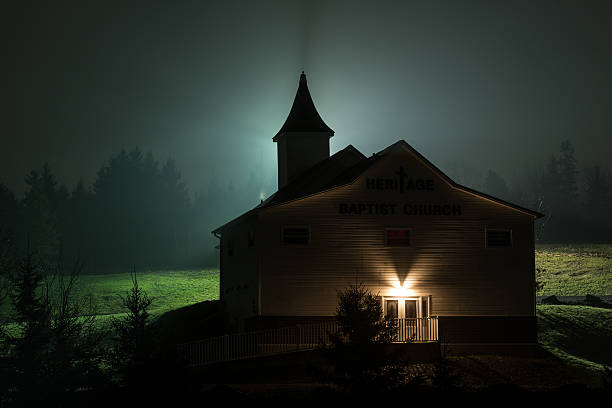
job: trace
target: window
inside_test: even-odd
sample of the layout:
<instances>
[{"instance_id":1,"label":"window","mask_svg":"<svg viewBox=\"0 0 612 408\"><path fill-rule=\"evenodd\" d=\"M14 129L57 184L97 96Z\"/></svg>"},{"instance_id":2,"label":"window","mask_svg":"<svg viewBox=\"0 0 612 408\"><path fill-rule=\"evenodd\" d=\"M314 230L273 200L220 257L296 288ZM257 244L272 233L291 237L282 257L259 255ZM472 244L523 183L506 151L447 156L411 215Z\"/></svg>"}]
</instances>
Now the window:
<instances>
[{"instance_id":1,"label":"window","mask_svg":"<svg viewBox=\"0 0 612 408\"><path fill-rule=\"evenodd\" d=\"M386 246L411 246L410 234L411 230L406 228L386 228L385 242Z\"/></svg>"},{"instance_id":2,"label":"window","mask_svg":"<svg viewBox=\"0 0 612 408\"><path fill-rule=\"evenodd\" d=\"M310 238L309 226L284 226L282 229L282 243L289 245L308 245Z\"/></svg>"},{"instance_id":3,"label":"window","mask_svg":"<svg viewBox=\"0 0 612 408\"><path fill-rule=\"evenodd\" d=\"M253 230L249 230L248 233L248 247L253 247L255 244L255 234Z\"/></svg>"},{"instance_id":4,"label":"window","mask_svg":"<svg viewBox=\"0 0 612 408\"><path fill-rule=\"evenodd\" d=\"M486 247L512 247L512 230L508 229L490 229L486 228Z\"/></svg>"}]
</instances>

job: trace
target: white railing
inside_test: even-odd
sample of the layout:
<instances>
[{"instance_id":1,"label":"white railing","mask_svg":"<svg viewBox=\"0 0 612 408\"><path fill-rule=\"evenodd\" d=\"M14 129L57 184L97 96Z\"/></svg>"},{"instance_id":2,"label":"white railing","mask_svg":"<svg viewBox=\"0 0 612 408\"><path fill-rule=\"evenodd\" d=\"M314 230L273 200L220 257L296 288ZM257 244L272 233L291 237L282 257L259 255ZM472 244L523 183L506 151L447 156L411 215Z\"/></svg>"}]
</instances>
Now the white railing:
<instances>
[{"instance_id":1,"label":"white railing","mask_svg":"<svg viewBox=\"0 0 612 408\"><path fill-rule=\"evenodd\" d=\"M330 320L329 322L250 332L231 334L182 344L178 346L179 355L191 366L195 366L233 360L312 349L324 344L330 345L329 334L339 331L337 321Z\"/></svg>"},{"instance_id":2,"label":"white railing","mask_svg":"<svg viewBox=\"0 0 612 408\"><path fill-rule=\"evenodd\" d=\"M429 342L438 340L438 321L437 317L430 317L428 318L400 318L396 319L397 327L397 342Z\"/></svg>"},{"instance_id":3,"label":"white railing","mask_svg":"<svg viewBox=\"0 0 612 408\"><path fill-rule=\"evenodd\" d=\"M331 320L327 322L267 330L231 334L177 345L179 354L190 366L197 366L220 362L306 350L312 350L323 344L330 345L329 335L338 332L339 328L337 321ZM438 340L438 322L436 317L428 318L404 319L396 319L397 327L397 335L396 342L404 343L409 342L429 342Z\"/></svg>"}]
</instances>

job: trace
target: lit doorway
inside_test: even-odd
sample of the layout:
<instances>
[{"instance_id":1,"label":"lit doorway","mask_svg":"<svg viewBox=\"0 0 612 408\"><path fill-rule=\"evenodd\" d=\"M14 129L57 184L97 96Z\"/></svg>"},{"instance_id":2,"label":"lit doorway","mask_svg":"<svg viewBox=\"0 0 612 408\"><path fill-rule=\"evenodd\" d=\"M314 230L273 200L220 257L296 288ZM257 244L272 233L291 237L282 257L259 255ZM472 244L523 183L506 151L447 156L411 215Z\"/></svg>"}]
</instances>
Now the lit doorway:
<instances>
[{"instance_id":1,"label":"lit doorway","mask_svg":"<svg viewBox=\"0 0 612 408\"><path fill-rule=\"evenodd\" d=\"M427 318L430 316L431 304L431 296L421 296L417 297L382 297L384 315L394 319L397 324L397 336L396 340L400 342L413 341L421 341L429 339L429 322Z\"/></svg>"},{"instance_id":2,"label":"lit doorway","mask_svg":"<svg viewBox=\"0 0 612 408\"><path fill-rule=\"evenodd\" d=\"M424 318L429 316L430 304L430 297L426 296L421 296L417 297L383 297L383 312L385 316L389 316L393 318L407 319Z\"/></svg>"}]
</instances>

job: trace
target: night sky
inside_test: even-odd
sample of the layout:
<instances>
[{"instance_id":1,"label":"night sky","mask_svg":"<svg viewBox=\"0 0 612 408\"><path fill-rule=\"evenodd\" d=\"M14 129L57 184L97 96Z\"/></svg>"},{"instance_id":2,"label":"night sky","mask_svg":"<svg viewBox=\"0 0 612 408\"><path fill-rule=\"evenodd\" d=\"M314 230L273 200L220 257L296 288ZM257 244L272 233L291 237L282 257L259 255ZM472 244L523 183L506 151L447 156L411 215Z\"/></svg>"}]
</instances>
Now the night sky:
<instances>
[{"instance_id":1,"label":"night sky","mask_svg":"<svg viewBox=\"0 0 612 408\"><path fill-rule=\"evenodd\" d=\"M212 181L239 186L255 171L273 191L276 187L276 145L271 141L288 115L302 69L306 72L310 91L321 116L336 133L331 140L331 153L351 144L368 156L403 138L443 170L460 179L492 168L509 179L545 161L550 154L557 153L561 141L568 138L574 143L579 168L596 163L612 170L612 15L610 2L559 1L405 2L284 1L83 2L14 2L2 9L3 44L0 164L0 182L22 195L26 173L46 162L71 189L80 176L89 184L110 155L137 145L160 160L173 157L191 191L201 191Z\"/></svg>"}]
</instances>

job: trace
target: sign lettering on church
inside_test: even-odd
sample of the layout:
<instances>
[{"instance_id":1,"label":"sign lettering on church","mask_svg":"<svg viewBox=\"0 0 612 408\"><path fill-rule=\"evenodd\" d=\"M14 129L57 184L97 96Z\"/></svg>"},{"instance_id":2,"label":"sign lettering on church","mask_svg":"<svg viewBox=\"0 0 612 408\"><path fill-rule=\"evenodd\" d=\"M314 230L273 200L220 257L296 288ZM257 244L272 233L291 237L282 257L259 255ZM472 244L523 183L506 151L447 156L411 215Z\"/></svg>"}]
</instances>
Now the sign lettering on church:
<instances>
[{"instance_id":1,"label":"sign lettering on church","mask_svg":"<svg viewBox=\"0 0 612 408\"><path fill-rule=\"evenodd\" d=\"M366 189L371 190L387 190L398 191L401 193L414 190L421 191L434 191L434 184L433 179L411 178L401 165L398 171L393 173L398 177L384 178L385 177L369 178L366 179Z\"/></svg>"},{"instance_id":2,"label":"sign lettering on church","mask_svg":"<svg viewBox=\"0 0 612 408\"><path fill-rule=\"evenodd\" d=\"M442 202L438 203L430 202L344 202L339 204L338 209L338 213L342 215L368 215L385 216L389 215L418 216L435 216L450 217L462 215L462 205L458 203L454 203ZM432 179L410 177L401 165L398 170L393 173L398 177L387 178L383 177L366 178L366 190L379 190L396 191L400 193L405 193L411 191L434 191L434 180Z\"/></svg>"},{"instance_id":3,"label":"sign lettering on church","mask_svg":"<svg viewBox=\"0 0 612 408\"><path fill-rule=\"evenodd\" d=\"M338 209L338 213L344 215L396 215L419 216L462 216L462 208L461 204L455 203L441 203L437 204L431 203L383 203L361 202L355 202L353 203L340 203Z\"/></svg>"}]
</instances>

